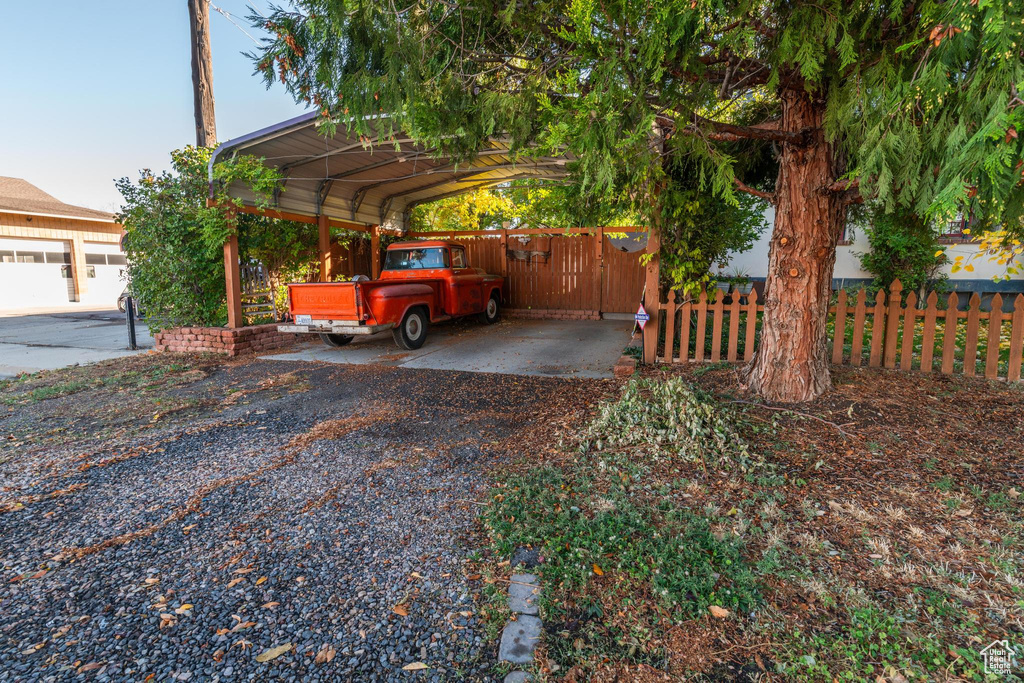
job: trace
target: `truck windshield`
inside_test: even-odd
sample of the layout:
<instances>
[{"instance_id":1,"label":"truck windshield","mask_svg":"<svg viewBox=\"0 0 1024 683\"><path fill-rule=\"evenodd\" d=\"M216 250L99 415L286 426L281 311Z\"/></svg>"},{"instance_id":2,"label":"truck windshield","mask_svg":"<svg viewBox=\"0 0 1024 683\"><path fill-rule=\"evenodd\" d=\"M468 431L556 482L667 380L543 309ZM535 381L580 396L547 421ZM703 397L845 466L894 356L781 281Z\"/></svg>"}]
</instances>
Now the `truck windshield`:
<instances>
[{"instance_id":1,"label":"truck windshield","mask_svg":"<svg viewBox=\"0 0 1024 683\"><path fill-rule=\"evenodd\" d=\"M447 251L442 248L427 248L423 249L405 249L387 250L384 270L406 270L447 268L448 264Z\"/></svg>"}]
</instances>

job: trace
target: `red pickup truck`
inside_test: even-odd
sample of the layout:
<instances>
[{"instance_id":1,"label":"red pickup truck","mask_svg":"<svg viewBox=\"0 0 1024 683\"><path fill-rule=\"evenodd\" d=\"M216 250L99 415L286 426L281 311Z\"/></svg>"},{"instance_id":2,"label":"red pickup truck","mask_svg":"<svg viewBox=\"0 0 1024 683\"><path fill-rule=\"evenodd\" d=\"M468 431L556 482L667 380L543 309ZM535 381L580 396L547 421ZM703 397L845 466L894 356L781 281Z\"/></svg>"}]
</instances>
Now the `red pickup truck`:
<instances>
[{"instance_id":1,"label":"red pickup truck","mask_svg":"<svg viewBox=\"0 0 1024 683\"><path fill-rule=\"evenodd\" d=\"M390 329L398 346L410 350L423 346L430 323L475 314L486 324L498 321L503 278L469 266L464 246L455 242L436 240L392 244L388 247L380 278L376 280L358 279L349 282L289 284L289 309L294 323L277 327L282 332L318 334L330 346L340 347L350 343L356 335L368 335Z\"/></svg>"}]
</instances>

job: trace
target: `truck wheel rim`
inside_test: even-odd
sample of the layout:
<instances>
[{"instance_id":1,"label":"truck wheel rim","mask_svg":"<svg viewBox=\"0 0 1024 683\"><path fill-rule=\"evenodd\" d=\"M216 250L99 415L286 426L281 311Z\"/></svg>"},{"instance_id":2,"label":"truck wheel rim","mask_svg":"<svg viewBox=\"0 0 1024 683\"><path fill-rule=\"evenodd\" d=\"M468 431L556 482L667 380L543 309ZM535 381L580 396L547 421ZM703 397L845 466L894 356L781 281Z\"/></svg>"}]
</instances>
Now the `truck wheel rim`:
<instances>
[{"instance_id":1,"label":"truck wheel rim","mask_svg":"<svg viewBox=\"0 0 1024 683\"><path fill-rule=\"evenodd\" d=\"M411 339L417 339L420 335L422 327L418 316L414 315L409 317L406 323L406 330L407 336Z\"/></svg>"},{"instance_id":2,"label":"truck wheel rim","mask_svg":"<svg viewBox=\"0 0 1024 683\"><path fill-rule=\"evenodd\" d=\"M488 301L487 308L487 316L491 318L495 317L497 310L497 303L493 298Z\"/></svg>"}]
</instances>

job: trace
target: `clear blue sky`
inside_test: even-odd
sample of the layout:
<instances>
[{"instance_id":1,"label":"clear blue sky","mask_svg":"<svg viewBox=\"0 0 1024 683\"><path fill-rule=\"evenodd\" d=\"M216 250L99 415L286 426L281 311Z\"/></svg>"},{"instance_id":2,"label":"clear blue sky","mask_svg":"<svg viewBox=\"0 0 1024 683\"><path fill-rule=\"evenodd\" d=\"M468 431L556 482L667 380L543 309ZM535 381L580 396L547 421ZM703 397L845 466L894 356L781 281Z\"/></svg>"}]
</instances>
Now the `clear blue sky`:
<instances>
[{"instance_id":1,"label":"clear blue sky","mask_svg":"<svg viewBox=\"0 0 1024 683\"><path fill-rule=\"evenodd\" d=\"M112 181L125 175L136 179L140 168L162 170L169 165L169 150L195 143L187 0L98 0L94 2L61 0L45 3L3 3L5 30L0 45L0 61L4 66L0 84L0 176L22 177L66 203L115 212L121 199ZM253 62L241 54L257 45L221 15L211 10L211 30L218 139L227 140L303 112L279 84L267 91L261 79L253 74ZM214 4L232 14L255 39L262 36L243 20L249 13L246 0L216 0ZM252 4L265 13L268 2L252 0Z\"/></svg>"}]
</instances>

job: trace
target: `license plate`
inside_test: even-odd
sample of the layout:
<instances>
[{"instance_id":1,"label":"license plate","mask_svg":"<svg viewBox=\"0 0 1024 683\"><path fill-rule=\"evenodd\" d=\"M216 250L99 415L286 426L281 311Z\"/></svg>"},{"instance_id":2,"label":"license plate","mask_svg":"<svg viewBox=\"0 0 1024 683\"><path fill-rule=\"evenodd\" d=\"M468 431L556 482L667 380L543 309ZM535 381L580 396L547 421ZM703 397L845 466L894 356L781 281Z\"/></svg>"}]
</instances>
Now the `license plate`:
<instances>
[{"instance_id":1,"label":"license plate","mask_svg":"<svg viewBox=\"0 0 1024 683\"><path fill-rule=\"evenodd\" d=\"M311 315L300 315L295 315L295 323L301 325L307 325L312 324L312 320Z\"/></svg>"}]
</instances>

